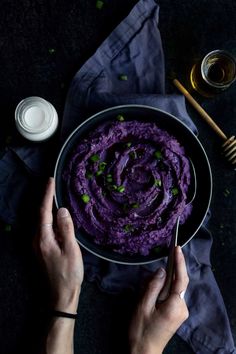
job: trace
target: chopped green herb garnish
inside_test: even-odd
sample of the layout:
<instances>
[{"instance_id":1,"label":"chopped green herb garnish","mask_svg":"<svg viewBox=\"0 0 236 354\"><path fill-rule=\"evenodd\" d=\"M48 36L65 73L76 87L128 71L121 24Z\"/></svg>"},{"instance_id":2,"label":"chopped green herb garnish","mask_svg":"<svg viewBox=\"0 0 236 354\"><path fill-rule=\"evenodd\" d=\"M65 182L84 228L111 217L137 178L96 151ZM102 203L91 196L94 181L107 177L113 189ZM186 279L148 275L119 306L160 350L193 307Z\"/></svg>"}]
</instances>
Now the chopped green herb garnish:
<instances>
[{"instance_id":1,"label":"chopped green herb garnish","mask_svg":"<svg viewBox=\"0 0 236 354\"><path fill-rule=\"evenodd\" d=\"M102 170L98 170L96 173L96 176L99 176L103 174L103 171Z\"/></svg>"},{"instance_id":2,"label":"chopped green herb garnish","mask_svg":"<svg viewBox=\"0 0 236 354\"><path fill-rule=\"evenodd\" d=\"M99 170L103 170L101 171L105 170L107 163L105 162L101 162L99 165Z\"/></svg>"},{"instance_id":3,"label":"chopped green herb garnish","mask_svg":"<svg viewBox=\"0 0 236 354\"><path fill-rule=\"evenodd\" d=\"M123 74L119 76L119 79L122 81L127 81L128 80L128 76L124 74Z\"/></svg>"},{"instance_id":4,"label":"chopped green herb garnish","mask_svg":"<svg viewBox=\"0 0 236 354\"><path fill-rule=\"evenodd\" d=\"M109 183L112 183L113 181L112 177L108 177L107 175L106 181Z\"/></svg>"},{"instance_id":5,"label":"chopped green herb garnish","mask_svg":"<svg viewBox=\"0 0 236 354\"><path fill-rule=\"evenodd\" d=\"M12 228L10 224L6 224L4 228L5 232L11 232Z\"/></svg>"},{"instance_id":6,"label":"chopped green herb garnish","mask_svg":"<svg viewBox=\"0 0 236 354\"><path fill-rule=\"evenodd\" d=\"M47 51L49 51L49 54L51 54L55 53L55 49L53 48L51 48Z\"/></svg>"},{"instance_id":7,"label":"chopped green herb garnish","mask_svg":"<svg viewBox=\"0 0 236 354\"><path fill-rule=\"evenodd\" d=\"M92 162L96 162L100 160L100 158L98 154L95 154L91 156L90 159Z\"/></svg>"},{"instance_id":8,"label":"chopped green herb garnish","mask_svg":"<svg viewBox=\"0 0 236 354\"><path fill-rule=\"evenodd\" d=\"M137 157L137 155L135 151L131 151L129 154L130 158L132 159L136 159Z\"/></svg>"},{"instance_id":9,"label":"chopped green herb garnish","mask_svg":"<svg viewBox=\"0 0 236 354\"><path fill-rule=\"evenodd\" d=\"M161 187L162 183L160 179L155 179L154 184L156 186Z\"/></svg>"},{"instance_id":10,"label":"chopped green herb garnish","mask_svg":"<svg viewBox=\"0 0 236 354\"><path fill-rule=\"evenodd\" d=\"M93 176L93 175L91 172L87 172L85 176L86 176L87 179L91 179Z\"/></svg>"},{"instance_id":11,"label":"chopped green herb garnish","mask_svg":"<svg viewBox=\"0 0 236 354\"><path fill-rule=\"evenodd\" d=\"M123 116L119 114L117 117L117 120L121 122L125 120Z\"/></svg>"},{"instance_id":12,"label":"chopped green herb garnish","mask_svg":"<svg viewBox=\"0 0 236 354\"><path fill-rule=\"evenodd\" d=\"M179 192L178 188L175 187L171 189L171 191L172 195L176 196Z\"/></svg>"},{"instance_id":13,"label":"chopped green herb garnish","mask_svg":"<svg viewBox=\"0 0 236 354\"><path fill-rule=\"evenodd\" d=\"M224 192L224 196L227 197L230 195L230 191L227 189L225 189Z\"/></svg>"},{"instance_id":14,"label":"chopped green herb garnish","mask_svg":"<svg viewBox=\"0 0 236 354\"><path fill-rule=\"evenodd\" d=\"M98 9L102 9L104 5L104 2L101 0L97 0L96 3L96 8Z\"/></svg>"},{"instance_id":15,"label":"chopped green herb garnish","mask_svg":"<svg viewBox=\"0 0 236 354\"><path fill-rule=\"evenodd\" d=\"M116 185L112 185L113 190L117 190L118 188L118 186Z\"/></svg>"},{"instance_id":16,"label":"chopped green herb garnish","mask_svg":"<svg viewBox=\"0 0 236 354\"><path fill-rule=\"evenodd\" d=\"M131 147L132 143L131 142L127 142L129 143L126 143L126 145L128 148Z\"/></svg>"},{"instance_id":17,"label":"chopped green herb garnish","mask_svg":"<svg viewBox=\"0 0 236 354\"><path fill-rule=\"evenodd\" d=\"M155 247L154 246L153 250L155 254L159 254L161 252L162 248L159 246Z\"/></svg>"},{"instance_id":18,"label":"chopped green herb garnish","mask_svg":"<svg viewBox=\"0 0 236 354\"><path fill-rule=\"evenodd\" d=\"M128 224L124 226L124 230L127 232L129 232L133 231L133 226L129 224Z\"/></svg>"},{"instance_id":19,"label":"chopped green herb garnish","mask_svg":"<svg viewBox=\"0 0 236 354\"><path fill-rule=\"evenodd\" d=\"M133 203L132 205L131 203L131 207L135 209L139 208L139 204L137 203Z\"/></svg>"},{"instance_id":20,"label":"chopped green herb garnish","mask_svg":"<svg viewBox=\"0 0 236 354\"><path fill-rule=\"evenodd\" d=\"M122 186L118 186L117 189L118 192L123 193L125 191L125 187L121 185Z\"/></svg>"},{"instance_id":21,"label":"chopped green herb garnish","mask_svg":"<svg viewBox=\"0 0 236 354\"><path fill-rule=\"evenodd\" d=\"M162 158L162 155L161 151L158 150L154 152L154 154L155 158L160 159Z\"/></svg>"},{"instance_id":22,"label":"chopped green herb garnish","mask_svg":"<svg viewBox=\"0 0 236 354\"><path fill-rule=\"evenodd\" d=\"M90 199L89 195L85 194L84 193L81 197L81 198L83 201L83 202L87 204L90 200Z\"/></svg>"},{"instance_id":23,"label":"chopped green herb garnish","mask_svg":"<svg viewBox=\"0 0 236 354\"><path fill-rule=\"evenodd\" d=\"M108 179L109 178L112 178L112 174L107 174Z\"/></svg>"}]
</instances>

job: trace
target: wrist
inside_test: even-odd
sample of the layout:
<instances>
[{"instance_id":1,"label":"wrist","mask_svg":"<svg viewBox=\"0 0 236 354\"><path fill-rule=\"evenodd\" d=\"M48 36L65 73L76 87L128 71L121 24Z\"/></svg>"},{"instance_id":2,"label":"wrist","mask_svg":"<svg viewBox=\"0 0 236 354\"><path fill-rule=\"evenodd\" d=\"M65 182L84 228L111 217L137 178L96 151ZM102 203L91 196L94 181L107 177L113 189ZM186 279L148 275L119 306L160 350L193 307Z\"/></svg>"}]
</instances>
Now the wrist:
<instances>
[{"instance_id":1,"label":"wrist","mask_svg":"<svg viewBox=\"0 0 236 354\"><path fill-rule=\"evenodd\" d=\"M68 294L61 294L53 303L53 310L65 312L70 313L74 313L74 315L77 311L79 299L80 291L75 291Z\"/></svg>"},{"instance_id":2,"label":"wrist","mask_svg":"<svg viewBox=\"0 0 236 354\"><path fill-rule=\"evenodd\" d=\"M154 346L150 345L140 344L142 345L134 345L131 349L131 354L162 354L165 346L159 345Z\"/></svg>"},{"instance_id":3,"label":"wrist","mask_svg":"<svg viewBox=\"0 0 236 354\"><path fill-rule=\"evenodd\" d=\"M54 310L52 312L52 316L56 317L60 317L72 319L77 319L77 313L71 313L65 312Z\"/></svg>"}]
</instances>

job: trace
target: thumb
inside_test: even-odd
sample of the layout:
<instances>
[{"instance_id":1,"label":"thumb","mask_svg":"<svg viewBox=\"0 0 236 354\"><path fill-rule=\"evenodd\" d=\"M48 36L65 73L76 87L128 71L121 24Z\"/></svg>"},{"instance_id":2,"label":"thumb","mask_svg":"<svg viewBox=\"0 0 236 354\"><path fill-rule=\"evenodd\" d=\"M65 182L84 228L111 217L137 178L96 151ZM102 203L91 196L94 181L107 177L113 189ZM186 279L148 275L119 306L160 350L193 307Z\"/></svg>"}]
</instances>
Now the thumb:
<instances>
[{"instance_id":1,"label":"thumb","mask_svg":"<svg viewBox=\"0 0 236 354\"><path fill-rule=\"evenodd\" d=\"M65 247L72 242L74 242L75 238L74 231L74 227L73 222L71 216L69 212L66 208L60 208L57 213L57 227L60 238L60 240L62 243L64 247Z\"/></svg>"},{"instance_id":2,"label":"thumb","mask_svg":"<svg viewBox=\"0 0 236 354\"><path fill-rule=\"evenodd\" d=\"M163 287L165 282L166 274L165 270L163 268L159 268L150 282L146 291L143 298L142 303L143 308L146 313L151 313L155 307L158 295Z\"/></svg>"}]
</instances>

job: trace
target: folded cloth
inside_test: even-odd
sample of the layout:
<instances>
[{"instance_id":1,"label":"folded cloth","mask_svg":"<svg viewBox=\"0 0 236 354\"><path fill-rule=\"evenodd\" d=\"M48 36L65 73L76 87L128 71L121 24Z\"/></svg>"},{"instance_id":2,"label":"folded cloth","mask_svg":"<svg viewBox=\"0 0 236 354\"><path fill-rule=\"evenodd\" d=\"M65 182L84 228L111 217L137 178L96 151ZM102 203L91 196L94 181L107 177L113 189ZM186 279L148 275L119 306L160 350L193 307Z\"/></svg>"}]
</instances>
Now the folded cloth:
<instances>
[{"instance_id":1,"label":"folded cloth","mask_svg":"<svg viewBox=\"0 0 236 354\"><path fill-rule=\"evenodd\" d=\"M140 0L125 20L116 28L95 53L76 74L68 94L62 126L62 139L64 140L72 130L88 116L104 108L120 104L133 103L153 106L164 110L174 115L183 121L196 133L196 128L187 113L183 96L176 95L165 95L164 58L158 24L159 7L153 0ZM206 228L202 227L195 237L184 248L190 282L186 295L186 300L190 314L189 318L180 328L177 333L188 342L195 352L200 354L221 353L236 353L224 303L212 272L210 262L210 252L212 241L211 235ZM28 146L14 147L7 151L0 161L0 219L10 223L16 223L19 210L29 192L29 180L34 186L37 177L37 184L41 183L47 173L45 154L45 145L35 146ZM117 293L130 289L136 289L142 285L145 279L157 269L165 264L164 260L141 266L127 266L108 262L98 258L83 250L84 255L85 271L88 280L96 282L102 290L112 293ZM121 81L117 78L122 74L128 77L128 81ZM32 205L33 196L28 206Z\"/></svg>"},{"instance_id":2,"label":"folded cloth","mask_svg":"<svg viewBox=\"0 0 236 354\"><path fill-rule=\"evenodd\" d=\"M140 0L130 13L102 44L95 53L76 74L72 82L67 98L62 125L61 135L63 139L88 116L102 109L112 106L123 104L141 104L156 107L164 110L176 116L197 133L196 128L187 113L183 97L179 95L165 95L164 58L160 34L158 27L159 8L154 0ZM217 353L236 353L226 310L218 287L211 269L210 254L212 238L208 230L203 226L196 236L184 248L190 282L186 295L186 300L190 314L189 318L180 328L177 333L188 342L195 352L200 354ZM102 290L112 293L117 293L129 289L135 289L140 286L146 278L158 268L165 264L165 259L148 265L136 266L129 266L111 263L98 258L84 250L85 273L88 280L96 282ZM128 80L124 81L119 79L120 75L126 75Z\"/></svg>"}]
</instances>

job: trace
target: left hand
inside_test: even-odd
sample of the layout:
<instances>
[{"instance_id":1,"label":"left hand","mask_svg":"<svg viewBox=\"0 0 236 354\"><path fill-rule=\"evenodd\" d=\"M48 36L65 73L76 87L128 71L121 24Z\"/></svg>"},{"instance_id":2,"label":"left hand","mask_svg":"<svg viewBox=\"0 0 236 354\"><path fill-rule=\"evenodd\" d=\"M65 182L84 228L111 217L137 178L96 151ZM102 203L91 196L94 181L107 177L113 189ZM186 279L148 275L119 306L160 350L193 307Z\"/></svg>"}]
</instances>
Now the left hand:
<instances>
[{"instance_id":1,"label":"left hand","mask_svg":"<svg viewBox=\"0 0 236 354\"><path fill-rule=\"evenodd\" d=\"M56 221L53 220L53 213L52 213L55 184L54 179L50 178L48 182L45 194L41 206L40 211L39 230L35 240L35 247L40 259L42 262L47 273L52 297L52 305L54 310L73 313L77 311L78 302L84 273L83 263L80 248L75 237L74 228L72 220L68 210L64 208L60 208L57 212Z\"/></svg>"}]
</instances>

